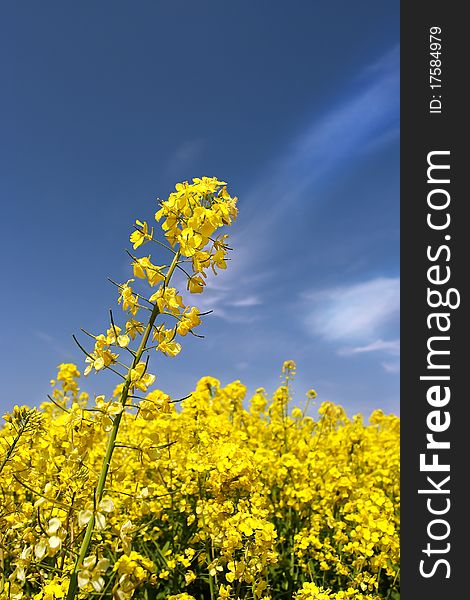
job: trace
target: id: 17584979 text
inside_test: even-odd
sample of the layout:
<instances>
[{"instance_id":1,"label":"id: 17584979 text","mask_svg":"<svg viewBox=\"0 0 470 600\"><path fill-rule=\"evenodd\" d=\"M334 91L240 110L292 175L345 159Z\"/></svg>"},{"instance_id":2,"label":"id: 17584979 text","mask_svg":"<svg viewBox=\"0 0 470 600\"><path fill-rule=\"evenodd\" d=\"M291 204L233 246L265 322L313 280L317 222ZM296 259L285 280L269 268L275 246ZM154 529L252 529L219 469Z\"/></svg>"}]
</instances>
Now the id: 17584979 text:
<instances>
[{"instance_id":1,"label":"id: 17584979 text","mask_svg":"<svg viewBox=\"0 0 470 600\"><path fill-rule=\"evenodd\" d=\"M441 77L442 73L442 62L440 57L442 52L442 31L440 27L434 26L429 28L429 86L432 92L432 97L429 103L429 112L433 114L440 114L442 111L442 93L441 95L442 81Z\"/></svg>"}]
</instances>

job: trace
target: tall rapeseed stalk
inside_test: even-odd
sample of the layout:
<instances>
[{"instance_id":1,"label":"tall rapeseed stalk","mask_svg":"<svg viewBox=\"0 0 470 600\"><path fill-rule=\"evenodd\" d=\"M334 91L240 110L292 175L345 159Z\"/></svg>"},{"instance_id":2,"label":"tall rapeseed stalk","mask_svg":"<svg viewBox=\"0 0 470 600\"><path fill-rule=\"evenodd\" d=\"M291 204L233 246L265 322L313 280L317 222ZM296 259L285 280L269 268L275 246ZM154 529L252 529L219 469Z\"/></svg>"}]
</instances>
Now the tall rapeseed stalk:
<instances>
[{"instance_id":1,"label":"tall rapeseed stalk","mask_svg":"<svg viewBox=\"0 0 470 600\"><path fill-rule=\"evenodd\" d=\"M110 368L123 379L117 390L119 400L106 402L102 399L96 406L110 427L102 465L94 491L93 510L83 510L79 516L79 523L86 528L71 576L66 600L74 600L78 591L81 571L88 556L97 520L104 519L103 495L118 437L121 420L125 410L136 396L136 390L145 393L156 377L148 371L150 353L152 349L174 357L182 350L176 336L185 336L201 323L201 314L198 309L184 304L182 296L170 284L176 269L180 270L187 279L187 290L194 295L204 290L207 269L226 269L227 234L214 235L223 225L231 225L237 214L236 199L227 192L226 183L214 178L204 177L193 179L193 183L179 183L166 201L160 202L160 208L155 215L156 222L160 221L168 243L163 243L154 236L154 227L149 228L148 223L137 220L135 228L130 237L134 250L149 242L156 242L173 256L169 265L153 264L150 255L139 258L131 254L134 277L143 280L156 291L147 298L142 293L136 293L131 284L136 280L130 279L119 287L118 302L130 316L123 329L115 324L112 312L110 327L105 334L92 336L95 340L94 351L87 353L85 374ZM129 354L129 364L121 362L118 352L124 350ZM146 322L135 317L146 308L149 315ZM149 397L142 399L147 411L154 401ZM131 349L132 341L137 348ZM158 316L162 321L157 324Z\"/></svg>"}]
</instances>

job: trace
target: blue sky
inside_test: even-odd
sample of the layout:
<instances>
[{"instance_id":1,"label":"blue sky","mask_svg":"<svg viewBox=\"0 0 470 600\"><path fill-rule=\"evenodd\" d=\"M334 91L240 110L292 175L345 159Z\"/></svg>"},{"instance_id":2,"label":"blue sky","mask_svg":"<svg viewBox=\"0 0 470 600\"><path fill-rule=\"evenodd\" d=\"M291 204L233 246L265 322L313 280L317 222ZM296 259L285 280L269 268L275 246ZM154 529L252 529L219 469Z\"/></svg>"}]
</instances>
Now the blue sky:
<instances>
[{"instance_id":1,"label":"blue sky","mask_svg":"<svg viewBox=\"0 0 470 600\"><path fill-rule=\"evenodd\" d=\"M202 375L213 375L224 384L239 378L251 391L261 386L272 392L278 384L282 361L293 358L299 366L294 391L299 404L308 388L315 387L321 400L337 401L352 415L360 411L367 416L376 407L399 415L399 3L365 1L227 2L211 0L197 2L115 1L69 3L50 1L1 4L0 13L1 88L0 194L2 205L3 292L0 299L3 323L0 345L2 387L0 405L3 410L16 403L37 404L44 399L58 362L84 362L70 335L83 328L98 332L106 328L108 308L116 306L116 294L106 277L124 281L131 276L125 252L134 219L152 219L156 197L166 197L176 182L204 175L222 177L239 200L239 219L230 232L234 249L228 271L211 280L198 305L215 311L203 324L204 340L188 339L178 358L154 357L157 386L175 395L186 395ZM93 393L106 393L115 382L108 377L90 375L82 387Z\"/></svg>"}]
</instances>

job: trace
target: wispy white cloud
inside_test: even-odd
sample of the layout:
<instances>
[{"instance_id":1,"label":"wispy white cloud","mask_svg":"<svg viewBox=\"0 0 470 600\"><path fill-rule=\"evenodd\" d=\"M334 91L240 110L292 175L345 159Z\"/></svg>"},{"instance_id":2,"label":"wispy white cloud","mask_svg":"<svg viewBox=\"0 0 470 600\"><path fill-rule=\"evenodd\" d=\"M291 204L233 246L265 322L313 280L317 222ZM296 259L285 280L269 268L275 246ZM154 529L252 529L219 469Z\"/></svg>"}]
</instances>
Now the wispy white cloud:
<instances>
[{"instance_id":1,"label":"wispy white cloud","mask_svg":"<svg viewBox=\"0 0 470 600\"><path fill-rule=\"evenodd\" d=\"M380 339L363 346L359 346L342 348L337 352L341 355L349 355L366 353L375 352L384 352L388 354L395 355L400 355L400 344L399 340L395 340L385 341Z\"/></svg>"},{"instance_id":2,"label":"wispy white cloud","mask_svg":"<svg viewBox=\"0 0 470 600\"><path fill-rule=\"evenodd\" d=\"M400 372L400 364L397 360L396 362L384 362L383 361L382 366L386 372L395 374Z\"/></svg>"},{"instance_id":3,"label":"wispy white cloud","mask_svg":"<svg viewBox=\"0 0 470 600\"><path fill-rule=\"evenodd\" d=\"M304 299L307 305L305 323L311 333L328 341L365 344L365 346L372 344L379 344L378 340L393 317L397 316L399 309L399 279L380 277L368 281L347 286L336 287L304 295Z\"/></svg>"},{"instance_id":4,"label":"wispy white cloud","mask_svg":"<svg viewBox=\"0 0 470 600\"><path fill-rule=\"evenodd\" d=\"M216 276L210 269L207 273L206 285L203 293L197 299L197 305L201 311L212 310L214 316L232 323L251 323L259 319L259 315L256 311L257 307L263 304L262 297L253 291L266 277L268 273L254 275L245 267L249 259L247 255L247 248L242 245L238 246L231 238L230 245L236 249L229 254L230 262L227 270L220 270ZM189 303L196 301L196 299L183 292ZM181 283L180 290L184 287L186 283ZM181 276L181 282L186 281Z\"/></svg>"},{"instance_id":5,"label":"wispy white cloud","mask_svg":"<svg viewBox=\"0 0 470 600\"><path fill-rule=\"evenodd\" d=\"M382 57L359 72L355 82L351 82L342 92L345 97L335 101L327 112L316 114L300 134L287 145L285 153L279 157L275 164L269 165L269 171L250 192L247 203L255 213L263 210L263 228L267 227L272 221L276 221L313 186L329 180L330 174L345 164L351 165L363 155L390 141L399 134L399 47L394 47ZM259 228L260 222L250 217L253 227ZM264 210L269 204L269 211Z\"/></svg>"},{"instance_id":6,"label":"wispy white cloud","mask_svg":"<svg viewBox=\"0 0 470 600\"><path fill-rule=\"evenodd\" d=\"M277 158L269 164L249 190L243 194L242 207L234 236L229 231L231 244L235 249L229 269L218 278L208 277L205 298L208 308L213 308L216 316L231 320L247 317L239 313L247 306L256 307L256 303L247 299L263 297L260 278L248 281L247 273L265 274L272 266L269 262L280 249L278 239L281 234L288 253L288 245L294 241L286 236L286 221L291 224L290 212L294 206L298 216L298 206L308 209L307 202L322 202L323 186L331 181L332 174L352 165L363 156L390 142L398 132L399 51L395 47L375 63L367 65L350 80L326 112L315 114L300 133L280 151ZM349 328L364 331L371 323L362 325L357 315L356 322L348 325L334 321L331 332ZM256 313L252 311L249 318L256 319ZM266 281L269 277L262 281L266 290Z\"/></svg>"},{"instance_id":7,"label":"wispy white cloud","mask_svg":"<svg viewBox=\"0 0 470 600\"><path fill-rule=\"evenodd\" d=\"M201 312L212 311L212 316L220 318L230 323L252 323L258 320L258 315L252 311L248 311L247 309L255 307L261 304L261 300L253 296L245 298L241 296L233 301L234 294L231 292L229 287L223 288L213 288L209 280L207 288L201 296L197 299L196 304ZM192 297L191 302L196 300Z\"/></svg>"},{"instance_id":8,"label":"wispy white cloud","mask_svg":"<svg viewBox=\"0 0 470 600\"><path fill-rule=\"evenodd\" d=\"M262 304L262 300L257 296L252 295L246 297L235 300L229 303L230 306L239 307L250 307Z\"/></svg>"},{"instance_id":9,"label":"wispy white cloud","mask_svg":"<svg viewBox=\"0 0 470 600\"><path fill-rule=\"evenodd\" d=\"M205 291L199 303L203 310L213 309L215 316L234 322L258 319L255 310L262 297L260 289L261 279L271 267L268 262L273 253L280 250L276 241L280 231L285 228L285 219L292 206L306 206L305 193L312 194L317 190L317 200L321 201L321 185L330 181L332 173L342 169L345 163L351 165L363 155L382 144L388 143L397 132L399 71L398 66L398 50L394 48L372 65L367 65L341 90L341 94L326 112L315 115L305 127L278 155L275 161L266 166L266 170L242 197L243 206L234 236L229 232L231 245L237 250L231 254L229 269L216 278L209 274ZM328 338L348 339L348 335L366 343L372 341L363 335L383 317L381 311L388 311L378 300L376 307L362 313L353 307L339 306L339 297L329 298L332 313L324 316L318 321L312 315L310 326ZM200 140L189 140L181 145L172 158L176 162L190 160L204 148ZM247 274L255 271L260 275L254 279L249 279ZM342 311L333 314L335 305ZM329 324L323 331L321 322ZM255 309L247 315L247 307ZM286 244L293 241L286 239Z\"/></svg>"}]
</instances>

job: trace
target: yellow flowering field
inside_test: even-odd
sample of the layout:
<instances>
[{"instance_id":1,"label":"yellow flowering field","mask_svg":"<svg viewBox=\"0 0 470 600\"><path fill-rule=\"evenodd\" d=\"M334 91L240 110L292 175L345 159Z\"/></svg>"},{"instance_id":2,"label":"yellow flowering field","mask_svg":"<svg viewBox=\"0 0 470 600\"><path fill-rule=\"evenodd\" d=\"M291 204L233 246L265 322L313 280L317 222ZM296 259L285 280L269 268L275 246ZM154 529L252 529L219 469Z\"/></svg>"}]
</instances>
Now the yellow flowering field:
<instances>
[{"instance_id":1,"label":"yellow flowering field","mask_svg":"<svg viewBox=\"0 0 470 600\"><path fill-rule=\"evenodd\" d=\"M85 393L79 365L60 364L48 400L38 409L22 406L5 415L0 434L0 599L69 600L76 598L182 600L267 599L320 600L396 600L399 596L399 418L376 409L366 422L360 414L349 419L340 406L320 401L316 417L312 416L317 394L312 389L303 403L290 397L296 366L291 360L283 364L279 388L270 396L262 387L249 399L240 380L224 386L214 377L203 376L185 399L173 398L155 387L150 365L155 352L176 356L186 335L194 335L205 314L187 303L171 282L175 269L185 273L187 297L203 292L208 268L216 272L227 268L228 235L215 230L231 225L237 216L236 199L228 194L225 182L206 177L177 185L155 215L165 234L159 238L147 222L138 220L130 237L133 278L116 286L124 323L112 311L104 334L88 333L79 344L85 355L85 374L112 369L119 381L110 396ZM150 255L138 258L133 251L154 242L159 255L170 254L170 261L153 264Z\"/></svg>"}]
</instances>

